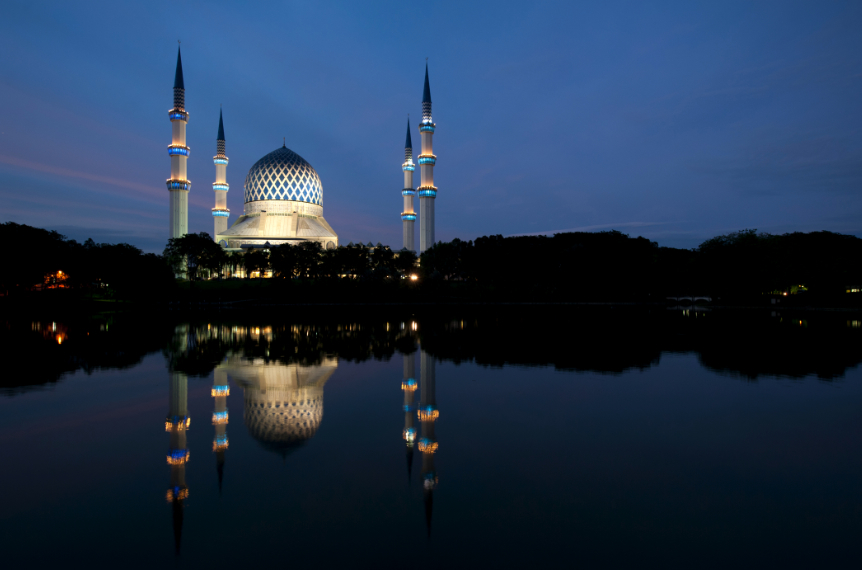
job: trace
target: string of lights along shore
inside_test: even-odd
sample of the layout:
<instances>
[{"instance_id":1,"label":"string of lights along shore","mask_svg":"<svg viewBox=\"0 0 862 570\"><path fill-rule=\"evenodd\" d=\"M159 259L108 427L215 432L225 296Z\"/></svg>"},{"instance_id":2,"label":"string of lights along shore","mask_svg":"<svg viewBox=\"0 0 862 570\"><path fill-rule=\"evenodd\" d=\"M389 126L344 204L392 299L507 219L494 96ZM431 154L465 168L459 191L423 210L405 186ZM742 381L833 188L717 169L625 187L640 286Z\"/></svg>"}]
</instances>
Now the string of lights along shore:
<instances>
[{"instance_id":1,"label":"string of lights along shore","mask_svg":"<svg viewBox=\"0 0 862 570\"><path fill-rule=\"evenodd\" d=\"M295 245L308 241L319 243L324 250L338 248L338 235L323 217L323 191L320 176L308 162L284 144L260 159L249 170L244 183L244 206L242 214L229 226L230 211L227 207L228 184L226 176L227 162L223 112L220 108L216 143L214 191L215 204L211 211L214 219L214 240L227 250L240 252L252 249L264 249L286 243ZM433 178L436 157L433 153L432 141L436 126L433 121L428 66L426 59L421 121L419 125L421 140L421 153L418 157L420 184L417 190L413 188L414 165L409 116L405 148L402 222L403 226L403 248L416 252L414 227L417 219L414 198L419 196L419 254L435 244L435 203L437 192ZM170 238L178 238L188 234L188 195L191 183L188 179L187 161L190 153L186 137L189 114L185 107L185 89L180 47L178 47L173 93L173 106L169 112L172 129L172 139L168 149L171 162L171 177L166 181L170 197Z\"/></svg>"}]
</instances>

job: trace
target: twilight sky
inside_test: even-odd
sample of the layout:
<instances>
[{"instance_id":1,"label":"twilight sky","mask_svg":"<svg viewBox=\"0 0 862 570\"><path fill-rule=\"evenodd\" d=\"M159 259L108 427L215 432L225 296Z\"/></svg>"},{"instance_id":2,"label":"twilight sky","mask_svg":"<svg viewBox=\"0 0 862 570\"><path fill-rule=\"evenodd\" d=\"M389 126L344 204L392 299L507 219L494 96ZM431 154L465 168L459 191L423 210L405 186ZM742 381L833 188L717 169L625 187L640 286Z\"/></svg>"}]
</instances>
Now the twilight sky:
<instances>
[{"instance_id":1,"label":"twilight sky","mask_svg":"<svg viewBox=\"0 0 862 570\"><path fill-rule=\"evenodd\" d=\"M862 2L507 2L190 2L42 2L6 0L0 22L0 219L58 230L74 239L129 243L160 253L168 237L169 118L178 38L182 40L190 154L189 231L212 231L213 183L219 104L223 105L227 141L230 224L242 213L243 180L254 162L283 143L312 163L323 181L325 215L343 242L363 241L401 246L402 164L406 117L411 114L417 149L425 57L429 57L432 97L434 102L438 240L574 230L616 229L676 247L694 247L710 236L746 228L777 233L823 229L862 236Z\"/></svg>"}]
</instances>

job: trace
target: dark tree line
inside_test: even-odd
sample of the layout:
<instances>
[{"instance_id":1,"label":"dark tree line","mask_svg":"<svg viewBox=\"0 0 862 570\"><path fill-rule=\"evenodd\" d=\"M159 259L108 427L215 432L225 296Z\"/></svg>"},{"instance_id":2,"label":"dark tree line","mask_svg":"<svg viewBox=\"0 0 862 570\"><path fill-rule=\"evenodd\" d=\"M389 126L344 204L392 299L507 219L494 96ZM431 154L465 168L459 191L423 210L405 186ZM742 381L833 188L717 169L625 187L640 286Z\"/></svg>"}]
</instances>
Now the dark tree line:
<instances>
[{"instance_id":1,"label":"dark tree line","mask_svg":"<svg viewBox=\"0 0 862 570\"><path fill-rule=\"evenodd\" d=\"M502 300L655 300L668 296L689 295L708 295L726 300L750 300L768 295L806 293L809 299L834 299L862 286L862 269L856 261L862 258L862 239L830 232L795 233L778 235L746 230L706 240L695 250L667 248L641 237L633 238L616 231L517 237L488 236L465 242L457 239L437 244L422 254L421 267L424 280L457 290L459 284L472 295Z\"/></svg>"},{"instance_id":2,"label":"dark tree line","mask_svg":"<svg viewBox=\"0 0 862 570\"><path fill-rule=\"evenodd\" d=\"M285 244L244 253L226 252L204 232L170 240L162 255L147 254L128 244L79 243L54 232L9 222L0 225L0 237L7 246L9 261L0 267L0 293L7 295L28 289L58 287L98 291L117 298L158 299L175 286L175 275L191 280L221 279L242 267L247 276L271 273L274 282L300 282L313 289L317 282L327 283L326 295L335 294L345 280L363 286L363 296L380 284L399 284L418 275L418 281L398 300L411 301L413 295L423 300L516 301L659 301L669 296L706 295L728 302L762 301L768 295L796 297L815 302L848 302L847 290L862 289L862 269L856 261L862 258L862 238L828 232L795 233L776 235L746 230L709 239L693 250L667 248L641 237L633 238L616 231L516 237L488 236L469 241L438 242L418 259L412 252L352 244L324 251L318 243Z\"/></svg>"},{"instance_id":3,"label":"dark tree line","mask_svg":"<svg viewBox=\"0 0 862 570\"><path fill-rule=\"evenodd\" d=\"M37 288L72 288L99 291L106 295L124 298L139 298L154 294L173 285L173 276L161 256L145 253L130 244L99 244L90 239L83 243L67 239L56 231L50 231L11 222L0 224L0 242L6 245L8 261L0 266L0 293L8 295Z\"/></svg>"}]
</instances>

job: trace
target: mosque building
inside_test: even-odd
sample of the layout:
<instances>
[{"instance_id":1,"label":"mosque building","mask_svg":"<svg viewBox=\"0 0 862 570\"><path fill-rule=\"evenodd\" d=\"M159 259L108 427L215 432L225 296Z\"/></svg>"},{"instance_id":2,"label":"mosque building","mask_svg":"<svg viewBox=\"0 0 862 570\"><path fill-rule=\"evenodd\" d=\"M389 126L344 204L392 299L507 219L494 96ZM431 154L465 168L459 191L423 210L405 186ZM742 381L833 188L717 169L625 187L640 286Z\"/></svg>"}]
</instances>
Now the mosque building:
<instances>
[{"instance_id":1,"label":"mosque building","mask_svg":"<svg viewBox=\"0 0 862 570\"><path fill-rule=\"evenodd\" d=\"M260 159L249 170L244 183L244 212L229 226L230 211L227 207L228 184L226 178L228 162L223 116L220 109L216 143L214 192L215 198L213 235L215 240L227 250L240 251L289 243L316 242L324 249L336 249L339 244L339 237L323 216L323 194L320 176L307 161L284 144ZM404 209L401 215L403 226L403 247L416 252L414 225L417 217L414 207L414 197L419 196L419 254L435 244L435 204L437 189L434 185L433 172L436 160L432 147L432 138L436 127L431 116L431 100L427 61L422 104L422 120L419 126L422 150L418 158L420 173L420 186L413 190L413 164L409 120L405 150L403 199ZM190 149L185 142L189 114L185 107L185 92L180 49L178 53L173 92L173 106L169 113L172 129L172 140L168 148L171 161L171 176L167 181L170 198L170 238L178 238L188 233L188 195L191 183L188 179L187 165Z\"/></svg>"}]
</instances>

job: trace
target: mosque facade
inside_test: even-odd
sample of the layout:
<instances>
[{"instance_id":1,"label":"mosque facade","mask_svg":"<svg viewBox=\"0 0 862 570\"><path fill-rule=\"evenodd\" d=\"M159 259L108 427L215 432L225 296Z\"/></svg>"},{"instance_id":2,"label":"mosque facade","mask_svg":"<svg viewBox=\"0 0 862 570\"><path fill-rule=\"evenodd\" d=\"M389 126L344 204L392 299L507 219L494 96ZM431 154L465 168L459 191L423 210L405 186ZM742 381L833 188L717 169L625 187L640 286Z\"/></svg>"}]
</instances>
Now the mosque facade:
<instances>
[{"instance_id":1,"label":"mosque facade","mask_svg":"<svg viewBox=\"0 0 862 570\"><path fill-rule=\"evenodd\" d=\"M336 249L339 244L339 237L323 216L323 191L320 176L307 161L284 144L263 157L252 166L245 179L243 213L229 226L230 211L227 207L228 184L226 174L228 163L223 115L220 109L216 145L214 190L215 202L212 212L214 221L213 234L215 241L227 250L240 251L289 243L316 242L324 249ZM414 227L417 217L414 207L414 197L419 197L419 254L435 243L435 203L437 192L432 176L437 157L433 154L432 141L436 126L432 119L428 67L426 63L422 108L422 120L419 126L422 150L418 158L421 179L419 188L413 189L413 174L416 166L413 162L409 118L405 148L402 224L403 228L403 248L416 252ZM168 149L171 161L171 177L166 181L170 197L170 238L178 238L188 233L188 194L192 185L188 179L187 162L190 152L185 138L189 115L185 107L185 93L181 54L178 50L173 93L173 106L169 113L172 129L172 139Z\"/></svg>"}]
</instances>

